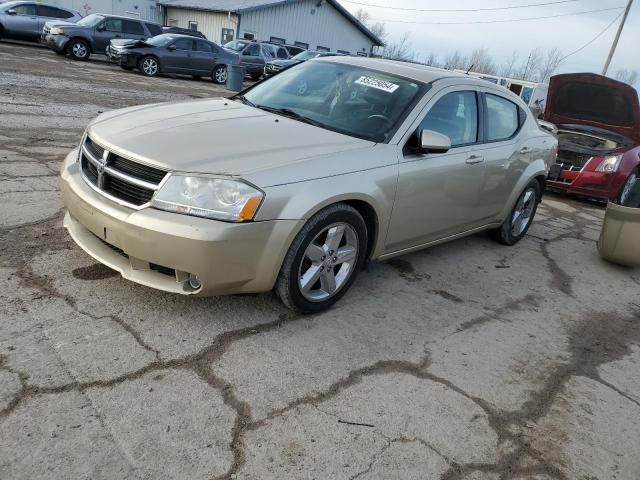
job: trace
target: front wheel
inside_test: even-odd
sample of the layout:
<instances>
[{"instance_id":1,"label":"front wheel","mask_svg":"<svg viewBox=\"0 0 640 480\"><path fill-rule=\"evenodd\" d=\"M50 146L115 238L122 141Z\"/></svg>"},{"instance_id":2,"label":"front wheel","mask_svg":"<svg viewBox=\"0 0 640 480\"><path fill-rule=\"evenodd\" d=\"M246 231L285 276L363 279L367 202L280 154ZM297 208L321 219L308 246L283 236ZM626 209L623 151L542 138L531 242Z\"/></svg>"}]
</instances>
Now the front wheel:
<instances>
[{"instance_id":1,"label":"front wheel","mask_svg":"<svg viewBox=\"0 0 640 480\"><path fill-rule=\"evenodd\" d=\"M73 39L69 44L67 51L71 57L75 60L84 61L88 60L90 53L90 49L89 45L86 41L79 39Z\"/></svg>"},{"instance_id":2,"label":"front wheel","mask_svg":"<svg viewBox=\"0 0 640 480\"><path fill-rule=\"evenodd\" d=\"M285 305L294 310L305 313L319 312L331 306L345 294L355 279L365 260L368 238L367 227L361 215L351 206L344 204L336 204L318 212L306 223L293 242L284 260L276 285L276 291Z\"/></svg>"},{"instance_id":3,"label":"front wheel","mask_svg":"<svg viewBox=\"0 0 640 480\"><path fill-rule=\"evenodd\" d=\"M214 69L212 73L212 81L217 84L225 84L227 81L228 72L227 71L227 67L224 65L219 65L214 68Z\"/></svg>"},{"instance_id":4,"label":"front wheel","mask_svg":"<svg viewBox=\"0 0 640 480\"><path fill-rule=\"evenodd\" d=\"M526 234L531 224L541 197L541 190L540 183L536 180L532 180L526 187L518 199L511 213L501 226L491 232L493 239L505 245L514 245L520 241Z\"/></svg>"},{"instance_id":5,"label":"front wheel","mask_svg":"<svg viewBox=\"0 0 640 480\"><path fill-rule=\"evenodd\" d=\"M638 169L636 169L630 173L630 174L622 188L618 199L618 203L623 206L626 206L631 199L639 179L638 173Z\"/></svg>"},{"instance_id":6,"label":"front wheel","mask_svg":"<svg viewBox=\"0 0 640 480\"><path fill-rule=\"evenodd\" d=\"M140 60L139 67L140 72L144 75L149 77L153 77L157 75L160 70L160 66L158 61L155 57L149 56L145 56Z\"/></svg>"}]
</instances>

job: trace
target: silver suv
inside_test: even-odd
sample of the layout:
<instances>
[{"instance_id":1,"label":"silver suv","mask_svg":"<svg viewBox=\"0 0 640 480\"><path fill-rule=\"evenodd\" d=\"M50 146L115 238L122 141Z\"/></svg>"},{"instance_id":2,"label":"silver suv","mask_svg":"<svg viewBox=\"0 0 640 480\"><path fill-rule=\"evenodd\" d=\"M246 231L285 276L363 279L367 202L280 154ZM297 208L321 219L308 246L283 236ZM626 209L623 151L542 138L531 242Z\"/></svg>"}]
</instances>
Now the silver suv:
<instances>
[{"instance_id":1,"label":"silver suv","mask_svg":"<svg viewBox=\"0 0 640 480\"><path fill-rule=\"evenodd\" d=\"M43 27L46 22L50 20L62 20L72 23L76 22L83 17L77 12L72 10L39 3L24 1L15 1L0 4L0 38L9 38L25 40L37 41L40 36Z\"/></svg>"}]
</instances>

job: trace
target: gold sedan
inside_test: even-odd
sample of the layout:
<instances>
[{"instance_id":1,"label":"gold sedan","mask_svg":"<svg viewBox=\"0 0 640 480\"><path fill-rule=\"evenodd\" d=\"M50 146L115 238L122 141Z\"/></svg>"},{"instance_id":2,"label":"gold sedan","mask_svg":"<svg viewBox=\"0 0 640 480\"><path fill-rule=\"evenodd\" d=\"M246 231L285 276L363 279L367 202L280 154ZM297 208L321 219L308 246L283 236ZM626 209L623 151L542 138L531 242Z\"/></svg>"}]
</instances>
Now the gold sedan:
<instances>
[{"instance_id":1,"label":"gold sedan","mask_svg":"<svg viewBox=\"0 0 640 480\"><path fill-rule=\"evenodd\" d=\"M453 72L390 61L352 57L333 57L306 62L245 90L235 97L135 107L102 114L89 125L79 147L67 156L62 173L66 227L74 240L90 255L135 282L166 291L192 295L212 295L268 291L274 288L287 306L309 313L327 308L346 293L365 261L385 259L487 229L503 244L514 245L527 233L541 197L549 165L555 160L557 141L541 128L520 98L496 85Z\"/></svg>"}]
</instances>

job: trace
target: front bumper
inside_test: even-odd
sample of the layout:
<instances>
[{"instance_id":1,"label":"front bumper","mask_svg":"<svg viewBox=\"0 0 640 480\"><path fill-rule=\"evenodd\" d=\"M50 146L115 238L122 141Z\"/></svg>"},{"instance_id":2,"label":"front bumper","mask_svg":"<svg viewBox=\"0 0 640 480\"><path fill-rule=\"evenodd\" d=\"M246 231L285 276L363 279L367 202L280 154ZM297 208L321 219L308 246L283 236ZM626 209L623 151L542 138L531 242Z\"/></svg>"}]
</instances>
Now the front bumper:
<instances>
[{"instance_id":1,"label":"front bumper","mask_svg":"<svg viewBox=\"0 0 640 480\"><path fill-rule=\"evenodd\" d=\"M40 43L52 49L60 52L64 51L69 40L69 38L63 35L42 34L40 38Z\"/></svg>"},{"instance_id":2,"label":"front bumper","mask_svg":"<svg viewBox=\"0 0 640 480\"><path fill-rule=\"evenodd\" d=\"M278 220L237 224L187 216L149 208L133 210L111 201L89 187L81 176L79 163L75 160L79 153L75 150L66 157L62 173L63 200L67 210L64 225L76 243L96 260L121 273L124 278L154 288L179 294L207 296L223 294L264 292L272 289L288 247L302 225L302 220ZM198 275L203 285L198 289L192 289L187 282L188 273Z\"/></svg>"},{"instance_id":3,"label":"front bumper","mask_svg":"<svg viewBox=\"0 0 640 480\"><path fill-rule=\"evenodd\" d=\"M610 173L584 170L579 171L559 170L554 171L553 166L547 181L547 188L551 189L598 199L615 201L625 179L625 177L617 172Z\"/></svg>"}]
</instances>

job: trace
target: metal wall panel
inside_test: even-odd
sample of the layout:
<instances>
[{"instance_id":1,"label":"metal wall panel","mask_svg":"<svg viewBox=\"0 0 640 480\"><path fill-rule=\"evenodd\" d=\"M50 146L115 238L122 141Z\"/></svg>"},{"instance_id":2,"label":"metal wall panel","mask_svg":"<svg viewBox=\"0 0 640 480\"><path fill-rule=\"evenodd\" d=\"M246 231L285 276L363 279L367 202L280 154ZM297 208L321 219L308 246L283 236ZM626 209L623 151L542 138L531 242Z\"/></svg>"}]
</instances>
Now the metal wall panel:
<instances>
[{"instance_id":1,"label":"metal wall panel","mask_svg":"<svg viewBox=\"0 0 640 480\"><path fill-rule=\"evenodd\" d=\"M162 17L159 6L155 0L46 0L47 4L70 8L79 12L84 16L94 13L101 13L119 15L162 23Z\"/></svg>"},{"instance_id":2,"label":"metal wall panel","mask_svg":"<svg viewBox=\"0 0 640 480\"><path fill-rule=\"evenodd\" d=\"M174 25L183 28L188 28L190 21L198 23L198 30L207 36L208 39L216 43L221 44L222 30L224 28L232 29L235 36L237 25L237 16L234 14L227 14L194 10L180 9L168 7L167 10L166 20L168 25Z\"/></svg>"},{"instance_id":3,"label":"metal wall panel","mask_svg":"<svg viewBox=\"0 0 640 480\"><path fill-rule=\"evenodd\" d=\"M373 42L333 7L328 3L315 0L304 0L297 2L278 5L273 7L248 10L241 14L240 31L240 38L245 32L254 34L256 39L263 40L269 40L271 36L285 39L287 43L292 44L296 41L307 43L310 49L315 49L319 46L327 47L332 51L343 50L354 54L365 51L369 55Z\"/></svg>"}]
</instances>

